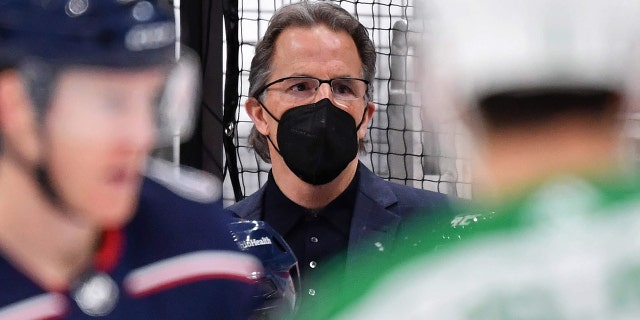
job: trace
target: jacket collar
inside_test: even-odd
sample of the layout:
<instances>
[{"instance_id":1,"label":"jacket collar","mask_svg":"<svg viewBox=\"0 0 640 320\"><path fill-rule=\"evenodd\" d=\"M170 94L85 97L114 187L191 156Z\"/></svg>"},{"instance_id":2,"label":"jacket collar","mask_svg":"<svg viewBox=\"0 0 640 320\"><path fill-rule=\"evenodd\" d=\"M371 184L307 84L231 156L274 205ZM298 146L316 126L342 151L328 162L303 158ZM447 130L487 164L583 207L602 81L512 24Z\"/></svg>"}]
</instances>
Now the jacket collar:
<instances>
[{"instance_id":1,"label":"jacket collar","mask_svg":"<svg viewBox=\"0 0 640 320\"><path fill-rule=\"evenodd\" d=\"M361 257L369 257L381 254L391 249L401 217L387 209L398 202L397 197L389 187L386 181L378 177L360 162L360 188L354 209L354 215L352 220L347 258L347 266L346 270L354 270L353 265L358 263Z\"/></svg>"},{"instance_id":2,"label":"jacket collar","mask_svg":"<svg viewBox=\"0 0 640 320\"><path fill-rule=\"evenodd\" d=\"M397 197L389 187L386 181L378 177L360 162L358 171L359 177L359 184L350 231L347 262L347 271L350 265L357 262L360 255L379 254L391 248L401 217L387 209L398 202ZM228 208L237 216L246 220L261 220L262 200L265 190L264 186L253 194Z\"/></svg>"},{"instance_id":3,"label":"jacket collar","mask_svg":"<svg viewBox=\"0 0 640 320\"><path fill-rule=\"evenodd\" d=\"M264 185L252 194L244 199L228 207L227 210L231 211L233 215L243 220L262 220L261 214L262 208L262 200L266 189L266 185Z\"/></svg>"}]
</instances>

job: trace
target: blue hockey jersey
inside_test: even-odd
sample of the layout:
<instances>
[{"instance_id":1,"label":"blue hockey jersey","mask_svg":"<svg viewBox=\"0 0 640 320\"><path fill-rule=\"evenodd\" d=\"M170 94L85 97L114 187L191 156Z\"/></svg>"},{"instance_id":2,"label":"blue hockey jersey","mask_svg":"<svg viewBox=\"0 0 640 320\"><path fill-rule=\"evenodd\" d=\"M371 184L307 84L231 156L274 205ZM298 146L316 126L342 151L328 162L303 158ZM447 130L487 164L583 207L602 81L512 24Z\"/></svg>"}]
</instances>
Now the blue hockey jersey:
<instances>
[{"instance_id":1,"label":"blue hockey jersey","mask_svg":"<svg viewBox=\"0 0 640 320\"><path fill-rule=\"evenodd\" d=\"M262 268L258 259L239 251L227 227L231 219L222 213L221 201L187 199L181 192L189 188L157 178L145 178L136 215L122 230L106 231L96 254L94 271L76 285L56 292L46 292L0 254L0 320L17 319L92 319L91 313L105 319L247 319L259 302L255 296L255 279L262 274Z\"/></svg>"}]
</instances>

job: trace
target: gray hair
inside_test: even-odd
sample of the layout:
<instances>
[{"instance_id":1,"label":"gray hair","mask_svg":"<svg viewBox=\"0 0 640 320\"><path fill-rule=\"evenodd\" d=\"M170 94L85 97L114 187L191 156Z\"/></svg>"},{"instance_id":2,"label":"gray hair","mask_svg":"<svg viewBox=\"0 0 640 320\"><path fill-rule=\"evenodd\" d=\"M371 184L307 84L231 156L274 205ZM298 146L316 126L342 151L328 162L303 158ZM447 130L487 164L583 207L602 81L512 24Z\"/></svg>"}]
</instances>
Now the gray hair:
<instances>
[{"instance_id":1,"label":"gray hair","mask_svg":"<svg viewBox=\"0 0 640 320\"><path fill-rule=\"evenodd\" d=\"M285 29L292 27L310 27L318 25L324 25L335 31L345 31L352 37L358 50L359 57L362 62L362 77L371 83L375 75L376 55L375 48L367 30L354 16L338 5L327 1L315 2L304 1L285 6L276 11L271 20L263 38L256 46L255 55L252 60L249 78L249 96L257 99L256 92L266 84L271 72L270 68L275 48L275 44L278 37ZM257 131L254 124L248 139L249 144L264 161L270 162L268 143L266 137ZM366 95L366 101L372 101L372 86L369 86ZM364 150L364 146L361 140L359 149Z\"/></svg>"}]
</instances>

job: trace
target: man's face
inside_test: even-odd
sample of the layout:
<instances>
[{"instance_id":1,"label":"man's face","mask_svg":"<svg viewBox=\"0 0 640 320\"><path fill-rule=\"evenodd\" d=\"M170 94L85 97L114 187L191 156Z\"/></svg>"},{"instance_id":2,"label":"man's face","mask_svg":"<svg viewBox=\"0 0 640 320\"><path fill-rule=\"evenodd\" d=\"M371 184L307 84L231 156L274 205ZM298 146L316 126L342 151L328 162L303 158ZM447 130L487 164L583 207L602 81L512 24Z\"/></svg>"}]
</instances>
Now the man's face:
<instances>
[{"instance_id":1,"label":"man's face","mask_svg":"<svg viewBox=\"0 0 640 320\"><path fill-rule=\"evenodd\" d=\"M362 64L355 43L349 34L344 31L335 32L323 25L318 25L311 27L292 27L284 30L277 39L271 66L271 73L267 83L279 79L292 76L309 76L325 80L343 77L362 78ZM313 99L303 104L316 102L328 97L333 104L350 114L354 119L355 125L359 124L362 118L366 104L365 97L355 100L347 101L337 100L332 93L329 84L322 84ZM275 90L267 90L263 100L264 104L274 116L279 119L287 110L299 106L282 101L278 94L282 91L282 82L269 87ZM267 125L266 132L262 130L261 134L276 136L278 123L270 117L266 117ZM367 113L358 133L358 138L363 140L371 113ZM271 140L276 143L276 139Z\"/></svg>"},{"instance_id":2,"label":"man's face","mask_svg":"<svg viewBox=\"0 0 640 320\"><path fill-rule=\"evenodd\" d=\"M125 223L132 215L141 182L141 173L147 155L153 146L155 133L155 116L157 100L164 81L164 71L159 69L128 71L81 69L73 69L64 72L59 79L45 121L45 126L40 136L42 140L40 163L48 167L53 186L75 215L88 222L103 227L116 227Z\"/></svg>"}]
</instances>

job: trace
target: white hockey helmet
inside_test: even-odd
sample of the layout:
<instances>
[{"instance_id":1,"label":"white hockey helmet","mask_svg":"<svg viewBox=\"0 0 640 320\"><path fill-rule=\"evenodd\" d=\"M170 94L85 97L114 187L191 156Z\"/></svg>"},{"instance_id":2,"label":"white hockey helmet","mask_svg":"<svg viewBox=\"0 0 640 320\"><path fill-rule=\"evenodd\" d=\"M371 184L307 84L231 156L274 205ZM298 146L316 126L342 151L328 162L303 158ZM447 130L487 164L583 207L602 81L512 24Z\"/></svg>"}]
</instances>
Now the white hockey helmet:
<instances>
[{"instance_id":1,"label":"white hockey helmet","mask_svg":"<svg viewBox=\"0 0 640 320\"><path fill-rule=\"evenodd\" d=\"M441 120L454 117L474 106L482 97L506 91L546 89L597 89L620 93L639 91L637 87L628 87L640 56L634 57L630 54L637 45L639 25L636 20L639 15L640 1L634 0L481 0L425 0L421 12L426 27L422 44L422 60L423 103L427 109L428 116Z\"/></svg>"}]
</instances>

